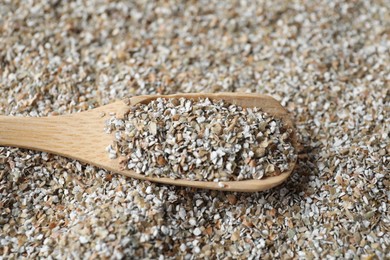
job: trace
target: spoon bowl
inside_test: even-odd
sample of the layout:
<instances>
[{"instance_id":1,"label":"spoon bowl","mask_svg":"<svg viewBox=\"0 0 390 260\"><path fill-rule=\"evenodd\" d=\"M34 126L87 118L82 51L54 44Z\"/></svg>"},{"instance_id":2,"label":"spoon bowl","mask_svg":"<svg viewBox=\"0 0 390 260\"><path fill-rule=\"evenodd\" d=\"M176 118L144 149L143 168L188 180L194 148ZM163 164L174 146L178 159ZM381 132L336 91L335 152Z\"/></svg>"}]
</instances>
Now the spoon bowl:
<instances>
[{"instance_id":1,"label":"spoon bowl","mask_svg":"<svg viewBox=\"0 0 390 260\"><path fill-rule=\"evenodd\" d=\"M117 117L122 117L129 111L129 105L134 105L138 103L147 103L157 98L179 98L184 97L190 99L208 98L212 100L224 100L228 103L234 104L244 107L257 107L276 118L281 119L285 126L292 129L291 140L294 147L298 152L298 145L293 123L287 111L273 98L267 95L238 93L185 93L187 94L163 95L152 95L136 96L87 111L68 115L34 118L22 117L0 116L0 146L10 146L42 151L55 154L74 159L134 178L166 184L198 188L228 191L249 192L263 191L274 187L285 181L293 171L296 161L290 162L288 170L279 175L258 180L226 181L217 182L207 181L196 181L181 179L150 177L137 173L131 170L123 170L118 159L110 159L105 148L113 142L113 134L108 134L104 131L105 121L113 115Z\"/></svg>"}]
</instances>

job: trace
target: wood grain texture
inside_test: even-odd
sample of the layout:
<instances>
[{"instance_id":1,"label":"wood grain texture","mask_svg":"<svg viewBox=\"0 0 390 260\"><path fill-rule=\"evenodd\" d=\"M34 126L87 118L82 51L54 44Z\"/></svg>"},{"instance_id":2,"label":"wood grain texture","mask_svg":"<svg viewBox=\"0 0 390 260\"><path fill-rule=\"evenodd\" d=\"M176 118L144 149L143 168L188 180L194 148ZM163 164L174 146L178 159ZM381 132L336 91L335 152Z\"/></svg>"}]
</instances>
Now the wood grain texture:
<instances>
[{"instance_id":1,"label":"wood grain texture","mask_svg":"<svg viewBox=\"0 0 390 260\"><path fill-rule=\"evenodd\" d=\"M128 109L127 102L119 101L89 111L68 115L38 118L16 117L0 116L0 146L10 146L42 151L60 155L78 160L118 173L134 178L167 184L199 188L230 191L251 192L267 190L280 184L287 179L293 170L296 162L290 164L289 170L278 176L270 177L260 180L250 180L222 182L225 187L220 187L216 182L177 180L166 178L146 177L133 171L120 169L118 159L109 159L105 148L112 143L113 135L104 133L105 121L114 113L118 116L123 116ZM181 94L158 96L139 96L133 97L128 100L132 105L139 103L146 103L158 97L168 98L183 97L196 99L208 97L215 100L222 99L227 102L245 107L259 107L264 111L282 120L286 126L294 129L294 125L287 112L274 98L265 95L237 93L202 93L190 94ZM297 138L294 131L292 138L293 144L298 151Z\"/></svg>"}]
</instances>

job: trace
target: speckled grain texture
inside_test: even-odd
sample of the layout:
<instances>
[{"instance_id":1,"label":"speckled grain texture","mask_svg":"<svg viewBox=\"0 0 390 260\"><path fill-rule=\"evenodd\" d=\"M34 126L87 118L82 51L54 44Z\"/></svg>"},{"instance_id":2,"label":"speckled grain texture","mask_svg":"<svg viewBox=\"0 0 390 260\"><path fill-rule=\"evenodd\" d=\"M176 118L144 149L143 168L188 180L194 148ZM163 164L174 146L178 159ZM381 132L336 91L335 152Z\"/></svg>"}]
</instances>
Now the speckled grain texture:
<instances>
[{"instance_id":1,"label":"speckled grain texture","mask_svg":"<svg viewBox=\"0 0 390 260\"><path fill-rule=\"evenodd\" d=\"M0 258L31 258L52 256L56 258L180 258L247 258L280 259L301 258L384 259L390 257L389 175L390 77L390 1L187 1L183 2L119 1L22 1L0 0L0 115L41 116L74 113L109 103L128 95L186 92L204 92L239 91L268 94L278 99L292 114L304 147L296 171L285 184L270 191L252 194L228 193L172 187L125 178L75 161L48 154L0 146Z\"/></svg>"}]
</instances>

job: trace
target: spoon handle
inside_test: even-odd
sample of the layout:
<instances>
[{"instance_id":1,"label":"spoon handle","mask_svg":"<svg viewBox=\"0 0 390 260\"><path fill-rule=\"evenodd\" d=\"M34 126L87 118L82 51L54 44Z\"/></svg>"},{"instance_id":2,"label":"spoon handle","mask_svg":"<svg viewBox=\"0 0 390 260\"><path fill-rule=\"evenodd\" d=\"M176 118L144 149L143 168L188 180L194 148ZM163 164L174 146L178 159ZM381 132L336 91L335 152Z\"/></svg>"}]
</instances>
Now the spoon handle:
<instances>
[{"instance_id":1,"label":"spoon handle","mask_svg":"<svg viewBox=\"0 0 390 260\"><path fill-rule=\"evenodd\" d=\"M35 118L4 116L0 116L0 146L9 146L29 149L53 153L64 156L88 162L95 156L98 158L105 153L105 147L111 143L111 137L104 133L104 119L99 117L96 112L83 112L70 115Z\"/></svg>"},{"instance_id":2,"label":"spoon handle","mask_svg":"<svg viewBox=\"0 0 390 260\"><path fill-rule=\"evenodd\" d=\"M40 150L44 151L56 144L61 137L62 131L63 129L59 128L55 123L55 121L48 118L34 118L7 116L0 116L0 146L9 146Z\"/></svg>"}]
</instances>

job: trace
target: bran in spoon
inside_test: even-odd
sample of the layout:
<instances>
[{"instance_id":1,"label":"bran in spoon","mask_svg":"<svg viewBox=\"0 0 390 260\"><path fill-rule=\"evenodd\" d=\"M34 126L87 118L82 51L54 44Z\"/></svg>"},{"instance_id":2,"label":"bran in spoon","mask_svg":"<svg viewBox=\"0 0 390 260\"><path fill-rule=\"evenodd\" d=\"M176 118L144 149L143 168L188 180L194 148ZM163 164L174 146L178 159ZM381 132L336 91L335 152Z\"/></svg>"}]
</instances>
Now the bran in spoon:
<instances>
[{"instance_id":1,"label":"bran in spoon","mask_svg":"<svg viewBox=\"0 0 390 260\"><path fill-rule=\"evenodd\" d=\"M281 121L256 108L245 108L227 103L222 100L214 101L207 99L192 100L184 98L176 99L165 99L159 98L147 104L139 104L132 106L123 119L113 117L107 121L107 133L115 132L115 138L112 144L106 148L111 159L120 156L124 168L149 176L206 181L227 181L253 179L260 179L265 177L278 175L289 169L291 162L295 161L297 155L290 139L291 129L286 129Z\"/></svg>"}]
</instances>

